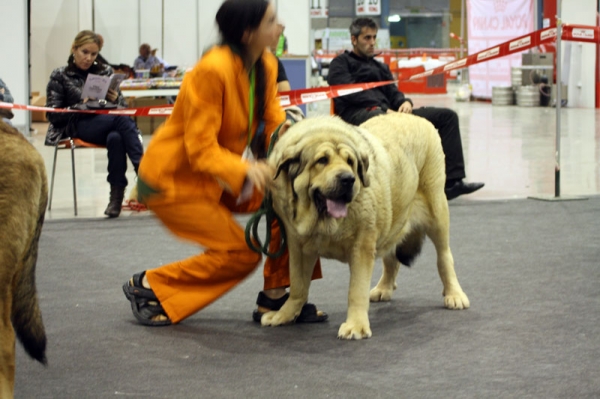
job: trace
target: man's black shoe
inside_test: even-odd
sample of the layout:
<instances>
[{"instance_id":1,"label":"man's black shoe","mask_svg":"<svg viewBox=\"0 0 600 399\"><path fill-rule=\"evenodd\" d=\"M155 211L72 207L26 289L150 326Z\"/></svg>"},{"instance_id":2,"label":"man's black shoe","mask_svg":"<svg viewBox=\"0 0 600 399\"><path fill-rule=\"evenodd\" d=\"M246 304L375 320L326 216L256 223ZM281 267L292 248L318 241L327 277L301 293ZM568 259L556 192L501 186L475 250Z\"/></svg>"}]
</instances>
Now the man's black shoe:
<instances>
[{"instance_id":1,"label":"man's black shoe","mask_svg":"<svg viewBox=\"0 0 600 399\"><path fill-rule=\"evenodd\" d=\"M484 183L466 183L460 180L453 185L449 187L445 188L445 192L447 200L451 200L461 195L469 194L474 192L480 189L484 186Z\"/></svg>"}]
</instances>

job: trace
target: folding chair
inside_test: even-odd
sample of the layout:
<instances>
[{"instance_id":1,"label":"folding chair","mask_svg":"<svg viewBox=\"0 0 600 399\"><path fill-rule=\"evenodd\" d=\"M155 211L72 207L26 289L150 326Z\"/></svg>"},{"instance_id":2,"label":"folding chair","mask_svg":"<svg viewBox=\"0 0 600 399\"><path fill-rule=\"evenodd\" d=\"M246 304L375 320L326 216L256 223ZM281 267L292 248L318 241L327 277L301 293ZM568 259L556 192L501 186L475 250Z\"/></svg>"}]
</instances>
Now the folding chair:
<instances>
[{"instance_id":1,"label":"folding chair","mask_svg":"<svg viewBox=\"0 0 600 399\"><path fill-rule=\"evenodd\" d=\"M72 176L73 186L74 214L77 217L77 200L76 179L75 162L74 151L78 148L106 148L106 146L89 143L77 138L68 137L64 139L59 140L55 146L55 149L53 161L51 181L48 210L51 210L56 167L57 156L58 150L71 149Z\"/></svg>"}]
</instances>

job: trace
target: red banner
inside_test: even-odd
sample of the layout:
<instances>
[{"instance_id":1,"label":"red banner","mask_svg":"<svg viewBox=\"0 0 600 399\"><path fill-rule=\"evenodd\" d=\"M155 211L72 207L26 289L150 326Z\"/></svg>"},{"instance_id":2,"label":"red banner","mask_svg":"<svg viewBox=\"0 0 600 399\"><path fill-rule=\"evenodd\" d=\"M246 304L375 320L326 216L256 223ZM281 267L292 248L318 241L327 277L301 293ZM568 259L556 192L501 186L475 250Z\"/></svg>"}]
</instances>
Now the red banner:
<instances>
[{"instance_id":1,"label":"red banner","mask_svg":"<svg viewBox=\"0 0 600 399\"><path fill-rule=\"evenodd\" d=\"M534 30L535 0L467 0L467 13L468 33L467 42L469 55L481 52L488 48L493 48L514 38L523 36ZM492 62L473 64L469 69L469 80L474 97L491 98L492 86L511 86L511 67L518 67L522 65L521 57L524 47L519 47L519 50L503 54L503 57Z\"/></svg>"}]
</instances>

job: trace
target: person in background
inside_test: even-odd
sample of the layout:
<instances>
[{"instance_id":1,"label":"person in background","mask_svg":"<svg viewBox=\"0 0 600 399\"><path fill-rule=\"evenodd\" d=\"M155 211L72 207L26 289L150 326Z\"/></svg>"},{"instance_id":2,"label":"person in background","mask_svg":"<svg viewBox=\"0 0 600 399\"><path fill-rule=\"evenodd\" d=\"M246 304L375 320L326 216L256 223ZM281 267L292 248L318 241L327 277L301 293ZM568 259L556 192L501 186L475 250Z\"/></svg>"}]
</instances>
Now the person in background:
<instances>
[{"instance_id":1,"label":"person in background","mask_svg":"<svg viewBox=\"0 0 600 399\"><path fill-rule=\"evenodd\" d=\"M283 64L279 58L281 56L280 52L280 48L282 33L284 28L283 24L279 23L277 25L277 34L274 40L270 43L269 48L273 54L277 57L278 66L277 75L277 82L278 92L283 92L290 91L291 87Z\"/></svg>"},{"instance_id":2,"label":"person in background","mask_svg":"<svg viewBox=\"0 0 600 399\"><path fill-rule=\"evenodd\" d=\"M13 103L14 99L12 96L8 87L2 79L0 79L0 102ZM1 109L2 114L1 116L3 121L12 126L9 118L12 118L12 111L9 109Z\"/></svg>"},{"instance_id":3,"label":"person in background","mask_svg":"<svg viewBox=\"0 0 600 399\"><path fill-rule=\"evenodd\" d=\"M144 42L139 48L139 55L134 61L134 70L146 70L144 69L150 70L154 67L161 64L156 57L152 55L152 50L150 45Z\"/></svg>"},{"instance_id":4,"label":"person in background","mask_svg":"<svg viewBox=\"0 0 600 399\"><path fill-rule=\"evenodd\" d=\"M75 137L85 141L107 147L108 167L108 181L110 185L110 201L104 213L110 218L119 217L125 189L128 183L126 176L128 156L137 174L143 151L141 137L134 121L128 116L101 114L67 113L48 113L49 125L45 145L54 145L61 139L67 137ZM65 66L55 69L51 74L47 87L47 107L64 108L76 106L89 100L81 98L83 87L89 73L108 76L114 72L110 66L96 62L96 58L102 47L102 41L93 31L85 30L77 34L71 46L71 53ZM119 89L115 90L109 89L105 100L124 106L125 100Z\"/></svg>"},{"instance_id":5,"label":"person in background","mask_svg":"<svg viewBox=\"0 0 600 399\"><path fill-rule=\"evenodd\" d=\"M278 28L277 43L277 44L274 50L274 54L278 57L288 53L288 45L286 36L284 35L285 25L281 23L278 23L277 28Z\"/></svg>"},{"instance_id":6,"label":"person in background","mask_svg":"<svg viewBox=\"0 0 600 399\"><path fill-rule=\"evenodd\" d=\"M134 315L142 325L162 326L178 323L212 303L246 278L260 264L261 256L246 245L244 230L234 218L234 213L249 213L259 209L265 190L274 177L274 172L262 158L270 140L270 136L287 118L280 105L276 85L277 61L267 48L277 36L274 4L267 0L225 0L216 14L216 20L223 42L207 51L192 71L187 73L170 117L154 134L141 163L138 184L139 199L176 235L200 245L206 251L195 256L134 274L122 287ZM262 313L282 307L289 295L285 287L289 286L288 252L281 257L267 259L264 266L264 290L259 293L252 319L260 323ZM307 302L295 322L319 322L327 319L327 315ZM273 228L271 251L278 250L279 229ZM320 277L320 265L316 265L314 278Z\"/></svg>"},{"instance_id":7,"label":"person in background","mask_svg":"<svg viewBox=\"0 0 600 399\"><path fill-rule=\"evenodd\" d=\"M14 99L8 87L2 79L0 79L0 102L14 103Z\"/></svg>"},{"instance_id":8,"label":"person in background","mask_svg":"<svg viewBox=\"0 0 600 399\"><path fill-rule=\"evenodd\" d=\"M277 89L279 93L290 91L291 87L285 68L281 60L277 56L278 65L276 83L277 81ZM297 122L305 118L305 116L302 110L299 106L287 106L285 109L287 119L292 121ZM278 29L278 33L274 40L269 47L272 53L275 54L280 43L281 33L283 30L283 25L279 22L277 29Z\"/></svg>"},{"instance_id":9,"label":"person in background","mask_svg":"<svg viewBox=\"0 0 600 399\"><path fill-rule=\"evenodd\" d=\"M158 64L162 65L163 68L166 69L170 68L170 65L160 57L157 55L156 54L158 50L159 49L153 49L151 52L151 54L156 60Z\"/></svg>"},{"instance_id":10,"label":"person in background","mask_svg":"<svg viewBox=\"0 0 600 399\"><path fill-rule=\"evenodd\" d=\"M395 85L391 84L334 99L335 113L348 123L359 125L375 116L393 112L413 113L430 121L438 130L445 155L446 177L445 192L448 200L479 190L483 187L485 183L464 183L465 173L464 161L458 117L454 111L446 108L427 107L413 108L413 104ZM330 64L328 76L328 83L332 86L337 85L386 81L394 81L393 76L386 65L374 59L375 46L378 27L375 21L370 18L358 18L352 22L350 29L353 51L347 51L334 58Z\"/></svg>"}]
</instances>

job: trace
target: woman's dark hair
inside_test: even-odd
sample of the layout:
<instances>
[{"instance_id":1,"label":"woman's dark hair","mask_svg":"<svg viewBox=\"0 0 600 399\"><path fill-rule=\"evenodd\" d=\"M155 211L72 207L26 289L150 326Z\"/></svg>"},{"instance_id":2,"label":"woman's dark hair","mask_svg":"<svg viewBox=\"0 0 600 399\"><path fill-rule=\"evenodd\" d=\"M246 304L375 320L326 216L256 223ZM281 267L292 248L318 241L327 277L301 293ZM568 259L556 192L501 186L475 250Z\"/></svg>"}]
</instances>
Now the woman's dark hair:
<instances>
[{"instance_id":1,"label":"woman's dark hair","mask_svg":"<svg viewBox=\"0 0 600 399\"><path fill-rule=\"evenodd\" d=\"M243 34L248 30L254 30L259 27L270 3L268 0L226 0L219 9L216 15L216 22L222 37L222 44L230 44L241 52L242 57L246 57L246 50L245 46L242 42ZM256 75L256 94L258 114L259 121L263 118L265 109L265 75L264 66L260 57L254 66Z\"/></svg>"}]
</instances>

